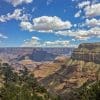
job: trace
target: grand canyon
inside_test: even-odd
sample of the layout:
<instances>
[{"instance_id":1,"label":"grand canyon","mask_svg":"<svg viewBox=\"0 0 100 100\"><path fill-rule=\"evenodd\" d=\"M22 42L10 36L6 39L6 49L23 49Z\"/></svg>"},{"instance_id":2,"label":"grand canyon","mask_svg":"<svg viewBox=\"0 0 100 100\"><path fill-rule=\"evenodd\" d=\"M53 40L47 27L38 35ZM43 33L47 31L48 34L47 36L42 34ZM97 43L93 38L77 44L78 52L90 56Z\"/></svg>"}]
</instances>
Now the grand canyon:
<instances>
[{"instance_id":1,"label":"grand canyon","mask_svg":"<svg viewBox=\"0 0 100 100\"><path fill-rule=\"evenodd\" d=\"M100 100L100 0L0 0L0 100Z\"/></svg>"},{"instance_id":2,"label":"grand canyon","mask_svg":"<svg viewBox=\"0 0 100 100\"><path fill-rule=\"evenodd\" d=\"M30 73L34 74L34 76L37 80L40 85L44 86L51 95L55 95L60 96L61 100L78 100L78 98L74 93L76 90L77 88L77 92L84 84L87 84L87 86L91 86L93 83L94 85L97 80L100 80L100 43L83 43L78 46L78 48L0 48L0 58L1 64L3 63L7 63L14 68L15 72L17 72L17 73L25 67L29 70Z\"/></svg>"}]
</instances>

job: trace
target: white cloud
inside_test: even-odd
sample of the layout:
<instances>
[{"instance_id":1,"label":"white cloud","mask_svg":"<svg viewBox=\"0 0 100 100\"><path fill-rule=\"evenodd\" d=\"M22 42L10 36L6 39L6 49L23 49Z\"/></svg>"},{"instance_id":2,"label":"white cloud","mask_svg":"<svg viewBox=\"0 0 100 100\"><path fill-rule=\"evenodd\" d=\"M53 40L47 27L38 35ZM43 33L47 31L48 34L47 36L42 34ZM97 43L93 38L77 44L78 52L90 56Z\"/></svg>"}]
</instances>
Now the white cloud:
<instances>
[{"instance_id":1,"label":"white cloud","mask_svg":"<svg viewBox=\"0 0 100 100\"><path fill-rule=\"evenodd\" d=\"M100 27L94 27L95 28L91 28L89 31L89 35L92 36L100 37Z\"/></svg>"},{"instance_id":2,"label":"white cloud","mask_svg":"<svg viewBox=\"0 0 100 100\"><path fill-rule=\"evenodd\" d=\"M41 45L41 44L39 40L41 40L37 37L34 37L34 36L29 40L24 40L24 44L21 46L26 47L33 47L31 46L36 47L37 47Z\"/></svg>"},{"instance_id":3,"label":"white cloud","mask_svg":"<svg viewBox=\"0 0 100 100\"><path fill-rule=\"evenodd\" d=\"M69 36L73 37L78 40L86 40L92 37L100 37L100 27L93 27L95 28L91 28L88 30L83 30L79 29L75 31L75 30L61 31L56 32L56 34L67 36Z\"/></svg>"},{"instance_id":4,"label":"white cloud","mask_svg":"<svg viewBox=\"0 0 100 100\"><path fill-rule=\"evenodd\" d=\"M94 27L99 26L100 28L100 20L98 18L98 20L94 18L90 19L92 20L86 19L85 25L89 26L90 27Z\"/></svg>"},{"instance_id":5,"label":"white cloud","mask_svg":"<svg viewBox=\"0 0 100 100\"><path fill-rule=\"evenodd\" d=\"M1 15L0 18L0 22L5 22L13 19L18 20L24 21L28 20L29 16L29 14L23 14L23 10L21 9L15 9L13 13L9 13L5 15Z\"/></svg>"},{"instance_id":6,"label":"white cloud","mask_svg":"<svg viewBox=\"0 0 100 100\"><path fill-rule=\"evenodd\" d=\"M88 18L84 24L86 27L89 26L90 26L88 30L87 29L80 29L74 30L69 28L72 26L70 22L66 21L63 21L59 18L55 16L53 17L43 16L41 17L35 18L33 19L33 23L27 22L21 22L20 27L21 25L22 29L27 30L31 32L31 31L46 32L52 32L52 33L61 35L68 36L75 38L77 40L86 40L91 38L92 37L100 37L100 23L98 19L98 21L95 19L91 19L90 21ZM53 46L53 43L50 42L50 46L52 44ZM79 25L83 28L85 27L80 25L82 24ZM47 42L48 44L49 46L49 42Z\"/></svg>"},{"instance_id":7,"label":"white cloud","mask_svg":"<svg viewBox=\"0 0 100 100\"><path fill-rule=\"evenodd\" d=\"M30 40L26 40L22 46L25 47L68 47L69 45L69 41L65 40L59 40L51 41L47 41L41 42L41 40L37 37L32 37L32 39Z\"/></svg>"},{"instance_id":8,"label":"white cloud","mask_svg":"<svg viewBox=\"0 0 100 100\"><path fill-rule=\"evenodd\" d=\"M57 40L55 41L48 41L44 42L44 46L49 47L68 47L69 45L69 41L65 40L60 41L62 40Z\"/></svg>"},{"instance_id":9,"label":"white cloud","mask_svg":"<svg viewBox=\"0 0 100 100\"><path fill-rule=\"evenodd\" d=\"M51 32L65 29L68 29L72 27L71 22L67 21L62 21L59 17L55 16L54 17L48 16L41 16L43 17L34 18L32 23L28 22L21 22L20 27L21 25L22 29L32 31L36 31L47 32Z\"/></svg>"},{"instance_id":10,"label":"white cloud","mask_svg":"<svg viewBox=\"0 0 100 100\"><path fill-rule=\"evenodd\" d=\"M26 3L27 4L32 2L34 0L5 0L10 3L15 7L22 4L22 3Z\"/></svg>"},{"instance_id":11,"label":"white cloud","mask_svg":"<svg viewBox=\"0 0 100 100\"><path fill-rule=\"evenodd\" d=\"M57 16L51 17L47 16L43 16L38 18L33 19L34 27L35 29L40 30L58 30L67 29L71 28L72 25L71 24L69 21L63 21L58 17Z\"/></svg>"},{"instance_id":12,"label":"white cloud","mask_svg":"<svg viewBox=\"0 0 100 100\"><path fill-rule=\"evenodd\" d=\"M81 35L74 37L78 40L87 40L91 38L89 37L86 35L87 36L84 35Z\"/></svg>"},{"instance_id":13,"label":"white cloud","mask_svg":"<svg viewBox=\"0 0 100 100\"><path fill-rule=\"evenodd\" d=\"M32 39L37 41L40 40L38 37L32 37Z\"/></svg>"},{"instance_id":14,"label":"white cloud","mask_svg":"<svg viewBox=\"0 0 100 100\"><path fill-rule=\"evenodd\" d=\"M33 27L31 23L29 22L23 22L23 20L20 24L20 27L24 30L29 30L27 31L32 32L33 31Z\"/></svg>"},{"instance_id":15,"label":"white cloud","mask_svg":"<svg viewBox=\"0 0 100 100\"><path fill-rule=\"evenodd\" d=\"M69 31L59 31L55 33L57 34L67 36L74 37L76 39L81 40L85 40L86 37L86 40L88 36L87 31L83 30L75 30L77 31L71 30L67 30Z\"/></svg>"},{"instance_id":16,"label":"white cloud","mask_svg":"<svg viewBox=\"0 0 100 100\"><path fill-rule=\"evenodd\" d=\"M86 17L91 17L100 16L100 9L99 11L100 7L100 3L96 3L98 4L93 4L85 7L84 9Z\"/></svg>"},{"instance_id":17,"label":"white cloud","mask_svg":"<svg viewBox=\"0 0 100 100\"><path fill-rule=\"evenodd\" d=\"M80 17L81 11L80 9L75 15L75 17Z\"/></svg>"},{"instance_id":18,"label":"white cloud","mask_svg":"<svg viewBox=\"0 0 100 100\"><path fill-rule=\"evenodd\" d=\"M91 2L89 1L84 1L78 4L79 9L80 8L82 8L86 6L89 6Z\"/></svg>"},{"instance_id":19,"label":"white cloud","mask_svg":"<svg viewBox=\"0 0 100 100\"><path fill-rule=\"evenodd\" d=\"M99 11L100 7L100 3L96 0L86 0L88 1L83 1L80 3L78 5L79 10L82 10L84 13L86 18L87 17L91 17L100 16L100 9ZM77 12L77 14L78 14L78 13Z\"/></svg>"},{"instance_id":20,"label":"white cloud","mask_svg":"<svg viewBox=\"0 0 100 100\"><path fill-rule=\"evenodd\" d=\"M1 33L0 34L0 38L2 39L6 39L9 38Z\"/></svg>"}]
</instances>

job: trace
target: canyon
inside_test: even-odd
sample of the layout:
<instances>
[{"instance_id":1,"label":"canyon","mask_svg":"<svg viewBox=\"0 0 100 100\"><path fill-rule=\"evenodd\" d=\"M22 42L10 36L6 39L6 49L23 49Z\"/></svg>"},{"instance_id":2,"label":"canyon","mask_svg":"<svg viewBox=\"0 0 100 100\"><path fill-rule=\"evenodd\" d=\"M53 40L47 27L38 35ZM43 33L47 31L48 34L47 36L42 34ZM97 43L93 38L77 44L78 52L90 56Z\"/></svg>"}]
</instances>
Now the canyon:
<instances>
[{"instance_id":1,"label":"canyon","mask_svg":"<svg viewBox=\"0 0 100 100\"><path fill-rule=\"evenodd\" d=\"M66 58L62 60L61 58L54 60L51 64L47 64L41 65L44 67L41 67L35 70L34 73L40 84L41 84L47 88L49 92L51 92L53 94L60 95L62 99L63 100L70 100L72 96L72 92L77 89L81 87L85 84L91 84L96 81L99 80L100 80L100 43L83 43L85 44L80 44L79 47L73 50L71 57Z\"/></svg>"},{"instance_id":2,"label":"canyon","mask_svg":"<svg viewBox=\"0 0 100 100\"><path fill-rule=\"evenodd\" d=\"M61 98L61 100L73 100L71 96L75 96L71 94L77 89L80 89L84 84L88 84L88 85L93 83L100 79L100 43L83 43L79 45L78 48L0 48L0 61L8 62L15 70L17 72L25 67L27 67L37 80L40 85L44 86L51 95L59 95ZM74 99L77 100L79 99Z\"/></svg>"}]
</instances>

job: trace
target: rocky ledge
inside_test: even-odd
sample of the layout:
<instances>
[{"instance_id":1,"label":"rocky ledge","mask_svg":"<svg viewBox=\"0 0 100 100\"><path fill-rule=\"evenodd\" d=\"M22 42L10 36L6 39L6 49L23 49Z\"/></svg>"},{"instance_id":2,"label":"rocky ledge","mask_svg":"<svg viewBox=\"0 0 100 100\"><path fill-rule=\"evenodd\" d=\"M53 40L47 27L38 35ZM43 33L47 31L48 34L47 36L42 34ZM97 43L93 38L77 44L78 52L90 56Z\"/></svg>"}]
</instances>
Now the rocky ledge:
<instances>
[{"instance_id":1,"label":"rocky ledge","mask_svg":"<svg viewBox=\"0 0 100 100\"><path fill-rule=\"evenodd\" d=\"M96 43L86 43L80 44L78 48L73 51L71 58L77 60L81 60L89 62L93 62L98 63L100 64L100 42Z\"/></svg>"}]
</instances>

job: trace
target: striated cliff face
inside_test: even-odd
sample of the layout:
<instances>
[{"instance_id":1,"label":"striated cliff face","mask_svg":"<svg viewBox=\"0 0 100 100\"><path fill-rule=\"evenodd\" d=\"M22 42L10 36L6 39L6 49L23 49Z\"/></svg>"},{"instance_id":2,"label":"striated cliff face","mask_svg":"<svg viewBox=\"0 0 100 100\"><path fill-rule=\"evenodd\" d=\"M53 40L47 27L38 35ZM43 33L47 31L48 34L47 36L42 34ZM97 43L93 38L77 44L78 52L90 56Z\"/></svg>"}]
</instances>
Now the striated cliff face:
<instances>
[{"instance_id":1,"label":"striated cliff face","mask_svg":"<svg viewBox=\"0 0 100 100\"><path fill-rule=\"evenodd\" d=\"M39 78L39 82L45 86L48 90L50 92L54 94L59 94L61 96L62 100L70 100L72 91L79 88L85 84L86 82L91 83L97 80L100 80L100 43L94 44L94 43L92 44L83 44L79 45L79 47L73 51L71 58L64 59L64 62L60 63L56 61L58 60L56 59L51 66L43 65L45 67L40 67L41 69L36 70L35 76L38 78ZM43 75L44 74L46 75L42 77L38 76L42 71ZM49 71L50 72L51 69L53 73L46 73ZM46 69L45 70L45 71L42 70ZM90 54L91 52L91 56ZM37 74L38 72L39 74ZM58 64L60 65L57 65Z\"/></svg>"},{"instance_id":2,"label":"striated cliff face","mask_svg":"<svg viewBox=\"0 0 100 100\"><path fill-rule=\"evenodd\" d=\"M94 62L100 64L100 43L82 43L84 44L80 44L78 48L73 51L71 58L77 60L81 60L89 62Z\"/></svg>"}]
</instances>

